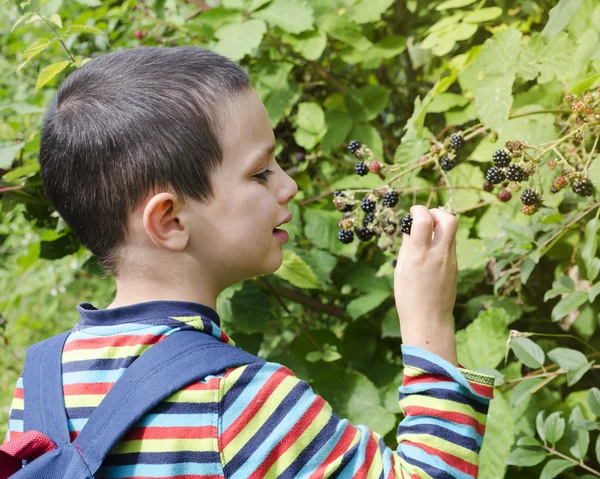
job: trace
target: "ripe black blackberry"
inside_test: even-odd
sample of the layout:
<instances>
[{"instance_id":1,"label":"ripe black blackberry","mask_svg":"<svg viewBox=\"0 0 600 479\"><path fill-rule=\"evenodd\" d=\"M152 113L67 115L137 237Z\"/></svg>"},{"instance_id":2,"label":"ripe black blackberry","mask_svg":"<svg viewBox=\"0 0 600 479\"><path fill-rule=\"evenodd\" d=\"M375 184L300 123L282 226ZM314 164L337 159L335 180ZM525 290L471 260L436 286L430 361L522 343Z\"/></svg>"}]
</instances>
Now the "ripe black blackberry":
<instances>
[{"instance_id":1,"label":"ripe black blackberry","mask_svg":"<svg viewBox=\"0 0 600 479\"><path fill-rule=\"evenodd\" d=\"M372 230L365 228L361 229L358 229L356 233L358 239L363 242L366 242L372 239L374 235L374 233Z\"/></svg>"},{"instance_id":2,"label":"ripe black blackberry","mask_svg":"<svg viewBox=\"0 0 600 479\"><path fill-rule=\"evenodd\" d=\"M531 205L535 205L538 203L539 199L537 193L530 189L526 189L528 190L523 191L520 198L524 205L531 206Z\"/></svg>"},{"instance_id":3,"label":"ripe black blackberry","mask_svg":"<svg viewBox=\"0 0 600 479\"><path fill-rule=\"evenodd\" d=\"M383 205L386 207L395 207L399 200L399 196L397 192L394 190L390 190L384 194L383 201Z\"/></svg>"},{"instance_id":4,"label":"ripe black blackberry","mask_svg":"<svg viewBox=\"0 0 600 479\"><path fill-rule=\"evenodd\" d=\"M397 259L393 259L391 263L394 268L397 266Z\"/></svg>"},{"instance_id":5,"label":"ripe black blackberry","mask_svg":"<svg viewBox=\"0 0 600 479\"><path fill-rule=\"evenodd\" d=\"M369 170L367 166L364 162L360 162L356 163L354 171L360 176L364 176L368 174Z\"/></svg>"},{"instance_id":6,"label":"ripe black blackberry","mask_svg":"<svg viewBox=\"0 0 600 479\"><path fill-rule=\"evenodd\" d=\"M584 179L580 181L575 183L572 188L573 192L580 196L585 197L594 195L594 187L592 183L589 179Z\"/></svg>"},{"instance_id":7,"label":"ripe black blackberry","mask_svg":"<svg viewBox=\"0 0 600 479\"><path fill-rule=\"evenodd\" d=\"M405 216L404 216L401 221L401 229L402 233L410 234L413 221L413 219L411 215L410 214Z\"/></svg>"},{"instance_id":8,"label":"ripe black blackberry","mask_svg":"<svg viewBox=\"0 0 600 479\"><path fill-rule=\"evenodd\" d=\"M505 174L500 168L492 167L486 172L486 180L493 184L498 184L505 180L506 179L506 175Z\"/></svg>"},{"instance_id":9,"label":"ripe black blackberry","mask_svg":"<svg viewBox=\"0 0 600 479\"><path fill-rule=\"evenodd\" d=\"M501 149L499 149L494 153L492 158L495 166L498 167L505 167L509 165L511 160L510 156L508 154L505 150Z\"/></svg>"},{"instance_id":10,"label":"ripe black blackberry","mask_svg":"<svg viewBox=\"0 0 600 479\"><path fill-rule=\"evenodd\" d=\"M520 166L515 164L510 164L512 165L509 165L506 171L506 178L511 181L520 182L524 180L526 175L525 174L525 173Z\"/></svg>"},{"instance_id":11,"label":"ripe black blackberry","mask_svg":"<svg viewBox=\"0 0 600 479\"><path fill-rule=\"evenodd\" d=\"M368 212L370 213L366 213L363 220L363 226L367 227L366 226L370 223L373 223L375 220L375 216L373 212Z\"/></svg>"},{"instance_id":12,"label":"ripe black blackberry","mask_svg":"<svg viewBox=\"0 0 600 479\"><path fill-rule=\"evenodd\" d=\"M333 196L335 197L339 196L343 196L343 191L341 190L336 190L335 192L334 190Z\"/></svg>"},{"instance_id":13,"label":"ripe black blackberry","mask_svg":"<svg viewBox=\"0 0 600 479\"><path fill-rule=\"evenodd\" d=\"M338 239L341 243L346 244L347 244L351 243L354 239L354 235L353 231L349 230L340 230L338 234Z\"/></svg>"},{"instance_id":14,"label":"ripe black blackberry","mask_svg":"<svg viewBox=\"0 0 600 479\"><path fill-rule=\"evenodd\" d=\"M445 171L449 171L453 169L456 165L454 161L445 156L444 156L440 158L440 165L441 169Z\"/></svg>"},{"instance_id":15,"label":"ripe black blackberry","mask_svg":"<svg viewBox=\"0 0 600 479\"><path fill-rule=\"evenodd\" d=\"M348 149L352 154L356 154L356 153L360 148L362 146L360 142L356 140L351 140L348 145Z\"/></svg>"},{"instance_id":16,"label":"ripe black blackberry","mask_svg":"<svg viewBox=\"0 0 600 479\"><path fill-rule=\"evenodd\" d=\"M450 138L450 145L454 150L458 151L464 144L464 139L461 134L452 134Z\"/></svg>"},{"instance_id":17,"label":"ripe black blackberry","mask_svg":"<svg viewBox=\"0 0 600 479\"><path fill-rule=\"evenodd\" d=\"M367 213L374 211L376 206L374 201L370 199L365 197L362 201L361 204L361 208Z\"/></svg>"}]
</instances>

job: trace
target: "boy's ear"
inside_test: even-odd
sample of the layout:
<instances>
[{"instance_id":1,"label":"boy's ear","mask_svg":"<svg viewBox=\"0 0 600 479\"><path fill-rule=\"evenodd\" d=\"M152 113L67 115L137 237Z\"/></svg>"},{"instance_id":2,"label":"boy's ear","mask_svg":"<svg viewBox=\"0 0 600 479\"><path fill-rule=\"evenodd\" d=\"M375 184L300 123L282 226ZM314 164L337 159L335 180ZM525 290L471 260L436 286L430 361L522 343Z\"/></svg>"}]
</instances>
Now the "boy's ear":
<instances>
[{"instance_id":1,"label":"boy's ear","mask_svg":"<svg viewBox=\"0 0 600 479\"><path fill-rule=\"evenodd\" d=\"M171 193L163 192L155 195L149 200L144 208L143 215L143 223L145 231L157 247L175 251L183 251L189 240L189 229L181 220L178 216L182 209L182 205L179 199Z\"/></svg>"}]
</instances>

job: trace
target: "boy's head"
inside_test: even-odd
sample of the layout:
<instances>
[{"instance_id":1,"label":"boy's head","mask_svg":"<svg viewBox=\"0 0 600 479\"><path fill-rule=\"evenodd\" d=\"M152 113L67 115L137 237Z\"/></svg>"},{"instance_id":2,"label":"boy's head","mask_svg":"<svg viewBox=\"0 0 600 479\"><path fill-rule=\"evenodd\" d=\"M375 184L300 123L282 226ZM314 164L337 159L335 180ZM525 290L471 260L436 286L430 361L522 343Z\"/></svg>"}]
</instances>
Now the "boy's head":
<instances>
[{"instance_id":1,"label":"boy's head","mask_svg":"<svg viewBox=\"0 0 600 479\"><path fill-rule=\"evenodd\" d=\"M288 204L297 192L297 185L276 163L273 152L274 136L266 111L242 67L221 56L201 48L180 47L176 48L138 48L103 55L90 61L67 78L49 107L42 128L40 158L45 191L57 210L84 244L118 277L129 274L163 274L166 269L178 269L181 275L198 270L203 275L218 276L222 287L258 275L274 271L282 263L281 240L272 230L289 218ZM267 180L256 177L267 169L273 172Z\"/></svg>"}]
</instances>

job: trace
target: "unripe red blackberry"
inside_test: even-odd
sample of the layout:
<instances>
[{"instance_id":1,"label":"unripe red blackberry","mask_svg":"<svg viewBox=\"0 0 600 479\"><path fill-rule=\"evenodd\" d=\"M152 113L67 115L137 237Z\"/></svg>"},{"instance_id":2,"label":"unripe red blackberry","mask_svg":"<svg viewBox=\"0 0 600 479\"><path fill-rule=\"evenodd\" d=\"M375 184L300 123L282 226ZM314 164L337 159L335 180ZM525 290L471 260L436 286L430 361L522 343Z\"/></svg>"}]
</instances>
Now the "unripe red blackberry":
<instances>
[{"instance_id":1,"label":"unripe red blackberry","mask_svg":"<svg viewBox=\"0 0 600 479\"><path fill-rule=\"evenodd\" d=\"M524 205L528 205L529 206L538 204L539 198L537 194L537 193L530 189L526 189L528 190L523 191L520 198Z\"/></svg>"},{"instance_id":2,"label":"unripe red blackberry","mask_svg":"<svg viewBox=\"0 0 600 479\"><path fill-rule=\"evenodd\" d=\"M134 33L135 38L139 40L144 38L145 35L144 31L140 30L136 30Z\"/></svg>"},{"instance_id":3,"label":"unripe red blackberry","mask_svg":"<svg viewBox=\"0 0 600 479\"><path fill-rule=\"evenodd\" d=\"M344 244L348 244L352 242L354 239L354 233L350 230L340 230L338 234L338 240Z\"/></svg>"},{"instance_id":4,"label":"unripe red blackberry","mask_svg":"<svg viewBox=\"0 0 600 479\"><path fill-rule=\"evenodd\" d=\"M364 197L361 203L361 207L365 213L373 212L375 209L376 203L371 199Z\"/></svg>"},{"instance_id":5,"label":"unripe red blackberry","mask_svg":"<svg viewBox=\"0 0 600 479\"><path fill-rule=\"evenodd\" d=\"M558 190L560 190L568 186L568 181L565 177L561 176L560 176L555 179L552 186Z\"/></svg>"},{"instance_id":6,"label":"unripe red blackberry","mask_svg":"<svg viewBox=\"0 0 600 479\"><path fill-rule=\"evenodd\" d=\"M462 135L460 134L452 134L450 138L450 145L454 150L458 151L464 144L464 139Z\"/></svg>"},{"instance_id":7,"label":"unripe red blackberry","mask_svg":"<svg viewBox=\"0 0 600 479\"><path fill-rule=\"evenodd\" d=\"M485 181L483 185L483 189L488 192L492 192L494 190L494 186L491 182L487 181Z\"/></svg>"},{"instance_id":8,"label":"unripe red blackberry","mask_svg":"<svg viewBox=\"0 0 600 479\"><path fill-rule=\"evenodd\" d=\"M524 180L526 175L520 166L516 164L510 164L506 171L506 178L511 181L519 182Z\"/></svg>"},{"instance_id":9,"label":"unripe red blackberry","mask_svg":"<svg viewBox=\"0 0 600 479\"><path fill-rule=\"evenodd\" d=\"M410 234L412 226L413 220L412 216L409 214L405 216L404 216L401 221L401 229L402 233Z\"/></svg>"},{"instance_id":10,"label":"unripe red blackberry","mask_svg":"<svg viewBox=\"0 0 600 479\"><path fill-rule=\"evenodd\" d=\"M498 199L503 202L507 202L512 198L512 194L508 190L504 189L498 193Z\"/></svg>"},{"instance_id":11,"label":"unripe red blackberry","mask_svg":"<svg viewBox=\"0 0 600 479\"><path fill-rule=\"evenodd\" d=\"M363 228L357 230L356 235L359 240L363 242L367 242L373 238L374 234L374 233L371 229Z\"/></svg>"},{"instance_id":12,"label":"unripe red blackberry","mask_svg":"<svg viewBox=\"0 0 600 479\"><path fill-rule=\"evenodd\" d=\"M368 168L371 173L376 174L380 171L381 167L381 164L376 161L374 161L370 163Z\"/></svg>"},{"instance_id":13,"label":"unripe red blackberry","mask_svg":"<svg viewBox=\"0 0 600 479\"><path fill-rule=\"evenodd\" d=\"M398 202L399 198L398 194L395 190L391 190L387 192L386 192L383 198L383 205L386 207L395 207Z\"/></svg>"},{"instance_id":14,"label":"unripe red blackberry","mask_svg":"<svg viewBox=\"0 0 600 479\"><path fill-rule=\"evenodd\" d=\"M506 179L506 175L505 174L501 169L496 167L491 167L486 173L486 180L493 184L498 184L505 180Z\"/></svg>"},{"instance_id":15,"label":"unripe red blackberry","mask_svg":"<svg viewBox=\"0 0 600 479\"><path fill-rule=\"evenodd\" d=\"M354 171L360 176L364 176L368 174L369 171L368 168L364 162L360 162L356 163Z\"/></svg>"},{"instance_id":16,"label":"unripe red blackberry","mask_svg":"<svg viewBox=\"0 0 600 479\"><path fill-rule=\"evenodd\" d=\"M356 154L356 153L360 148L362 146L360 142L356 140L351 140L348 145L348 149L352 154Z\"/></svg>"},{"instance_id":17,"label":"unripe red blackberry","mask_svg":"<svg viewBox=\"0 0 600 479\"><path fill-rule=\"evenodd\" d=\"M582 197L591 196L594 194L594 187L591 181L587 178L574 183L572 188L573 192Z\"/></svg>"},{"instance_id":18,"label":"unripe red blackberry","mask_svg":"<svg viewBox=\"0 0 600 479\"><path fill-rule=\"evenodd\" d=\"M511 160L511 159L507 152L503 149L499 149L494 153L492 158L495 166L498 167L505 167L509 165Z\"/></svg>"},{"instance_id":19,"label":"unripe red blackberry","mask_svg":"<svg viewBox=\"0 0 600 479\"><path fill-rule=\"evenodd\" d=\"M450 159L446 156L444 156L439 159L440 164L440 168L445 171L449 171L453 169L456 165L454 161Z\"/></svg>"}]
</instances>

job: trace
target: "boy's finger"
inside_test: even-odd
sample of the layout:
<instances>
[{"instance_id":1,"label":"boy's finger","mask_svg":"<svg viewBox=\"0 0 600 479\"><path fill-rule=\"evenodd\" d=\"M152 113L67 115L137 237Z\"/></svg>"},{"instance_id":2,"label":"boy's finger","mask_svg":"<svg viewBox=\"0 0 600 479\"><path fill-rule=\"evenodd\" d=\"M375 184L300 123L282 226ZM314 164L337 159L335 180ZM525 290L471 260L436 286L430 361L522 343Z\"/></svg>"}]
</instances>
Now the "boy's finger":
<instances>
[{"instance_id":1,"label":"boy's finger","mask_svg":"<svg viewBox=\"0 0 600 479\"><path fill-rule=\"evenodd\" d=\"M434 237L431 246L436 247L439 245L444 245L448 248L450 248L454 239L455 238L458 226L458 221L456 217L450 213L444 212L436 208L429 210L429 212L434 220Z\"/></svg>"},{"instance_id":2,"label":"boy's finger","mask_svg":"<svg viewBox=\"0 0 600 479\"><path fill-rule=\"evenodd\" d=\"M428 210L425 206L417 205L413 205L410 210L413 219L410 236L410 245L418 249L428 250L430 248L431 244L433 229L433 219Z\"/></svg>"}]
</instances>

